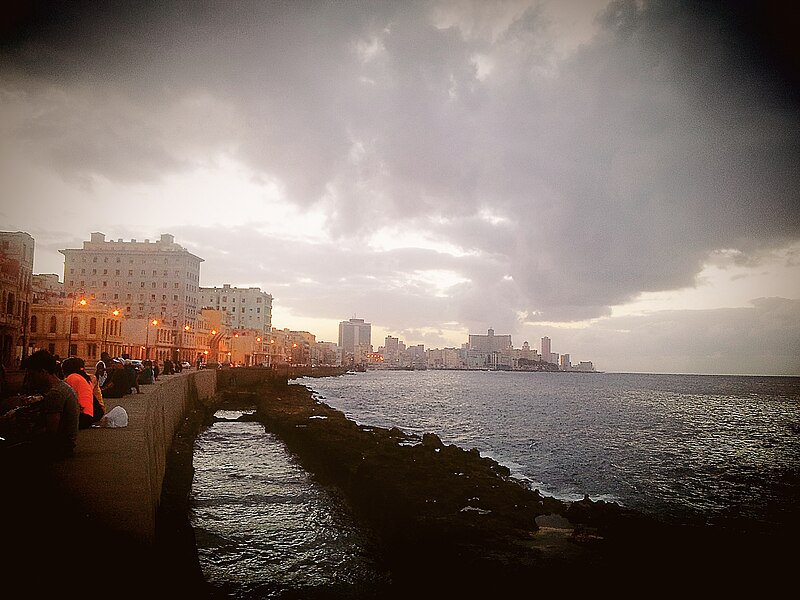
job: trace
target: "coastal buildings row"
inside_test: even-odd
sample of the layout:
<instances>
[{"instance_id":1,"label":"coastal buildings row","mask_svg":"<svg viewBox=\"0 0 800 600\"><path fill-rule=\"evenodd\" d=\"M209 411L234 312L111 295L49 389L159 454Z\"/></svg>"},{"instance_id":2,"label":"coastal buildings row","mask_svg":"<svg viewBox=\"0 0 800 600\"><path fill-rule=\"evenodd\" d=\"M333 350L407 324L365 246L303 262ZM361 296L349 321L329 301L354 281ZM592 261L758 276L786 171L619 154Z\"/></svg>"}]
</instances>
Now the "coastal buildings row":
<instances>
[{"instance_id":1,"label":"coastal buildings row","mask_svg":"<svg viewBox=\"0 0 800 600\"><path fill-rule=\"evenodd\" d=\"M0 291L3 307L0 313L0 359L5 367L16 367L25 356L42 347L62 357L77 356L93 362L105 351L115 356L125 354L138 358L183 360L193 363L271 364L287 361L292 355L292 348L281 345L282 335L272 335L272 296L256 288L241 289L229 286L204 288L199 285L202 259L176 243L172 235L162 234L158 240L106 240L104 234L95 232L78 248L60 250L65 257L63 282L57 274L33 274L34 239L25 232L0 232Z\"/></svg>"},{"instance_id":2,"label":"coastal buildings row","mask_svg":"<svg viewBox=\"0 0 800 600\"><path fill-rule=\"evenodd\" d=\"M374 362L371 366L376 368L427 369L461 369L551 371L570 371L593 372L595 367L591 361L582 361L574 366L571 362L569 353L560 355L550 350L551 340L547 336L541 339L541 353L533 349L526 340L520 348L514 348L510 335L496 335L493 329L488 329L486 335L470 334L467 342L459 348L430 349L426 350L421 345L406 347L399 339L388 336L385 341L385 345L379 348Z\"/></svg>"},{"instance_id":3,"label":"coastal buildings row","mask_svg":"<svg viewBox=\"0 0 800 600\"><path fill-rule=\"evenodd\" d=\"M103 233L93 232L80 248L63 249L64 269L62 281L57 274L33 274L34 239L26 232L0 232L0 359L5 367L14 367L35 350L43 348L61 357L80 356L92 364L104 351L114 356L129 354L131 358L245 365L343 365L362 368L500 369L555 370L593 370L591 363L570 364L569 355L552 354L549 338L542 338L540 355L525 342L519 350L512 347L511 335L496 335L490 328L486 335L471 335L461 348L425 349L424 345L406 346L401 339L387 335L384 345L373 351L370 323L355 317L340 323L338 343L319 341L309 332L272 328L273 297L256 287L238 288L227 284L211 287L199 286L202 259L175 242L174 236L162 233L158 240L107 240Z\"/></svg>"},{"instance_id":4,"label":"coastal buildings row","mask_svg":"<svg viewBox=\"0 0 800 600\"><path fill-rule=\"evenodd\" d=\"M487 334L469 334L467 342L459 348L425 349L423 345L407 345L397 337L387 335L383 344L374 352L371 342L371 324L354 318L339 324L339 344L342 356L341 364L349 366L360 365L375 369L461 369L594 372L594 364L590 361L583 361L573 366L569 354L552 353L550 337L541 338L541 354L525 341L521 348L513 348L511 334L496 335L493 329L488 329Z\"/></svg>"}]
</instances>

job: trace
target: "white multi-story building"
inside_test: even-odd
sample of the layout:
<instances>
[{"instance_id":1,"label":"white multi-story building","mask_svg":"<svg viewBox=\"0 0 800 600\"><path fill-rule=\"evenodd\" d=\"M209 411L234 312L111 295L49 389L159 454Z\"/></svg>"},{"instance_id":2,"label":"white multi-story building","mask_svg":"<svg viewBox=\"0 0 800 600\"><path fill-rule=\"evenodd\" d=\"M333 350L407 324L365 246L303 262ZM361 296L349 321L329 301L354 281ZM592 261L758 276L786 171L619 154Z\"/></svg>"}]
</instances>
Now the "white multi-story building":
<instances>
[{"instance_id":1,"label":"white multi-story building","mask_svg":"<svg viewBox=\"0 0 800 600\"><path fill-rule=\"evenodd\" d=\"M200 307L219 310L230 315L230 326L237 329L246 329L260 331L266 336L270 333L272 326L272 310L273 296L256 287L242 288L232 287L227 283L220 287L200 287Z\"/></svg>"},{"instance_id":2,"label":"white multi-story building","mask_svg":"<svg viewBox=\"0 0 800 600\"><path fill-rule=\"evenodd\" d=\"M549 337L546 336L541 338L541 354L544 360L548 361L550 356L551 350L551 341Z\"/></svg>"},{"instance_id":3,"label":"white multi-story building","mask_svg":"<svg viewBox=\"0 0 800 600\"><path fill-rule=\"evenodd\" d=\"M494 329L489 328L486 335L470 334L468 344L469 350L488 353L493 352L510 352L513 348L511 339L511 335L495 335Z\"/></svg>"},{"instance_id":4,"label":"white multi-story building","mask_svg":"<svg viewBox=\"0 0 800 600\"><path fill-rule=\"evenodd\" d=\"M98 302L106 305L109 310L118 309L126 319L158 320L161 336L168 340L168 346L193 354L197 348L194 331L199 314L198 296L201 259L176 243L172 234L162 234L158 240L105 240L105 234L94 232L81 249L66 249L59 251L65 256L64 279L64 292L69 297L79 294L93 303ZM162 346L164 354L170 351Z\"/></svg>"},{"instance_id":5,"label":"white multi-story building","mask_svg":"<svg viewBox=\"0 0 800 600\"><path fill-rule=\"evenodd\" d=\"M387 367L395 367L400 366L401 358L406 348L404 342L393 336L386 336L384 346L378 350L384 356L384 365Z\"/></svg>"},{"instance_id":6,"label":"white multi-story building","mask_svg":"<svg viewBox=\"0 0 800 600\"><path fill-rule=\"evenodd\" d=\"M462 350L454 348L445 348L443 349L430 349L426 351L427 359L427 367L430 369L457 369L463 366L461 356Z\"/></svg>"},{"instance_id":7,"label":"white multi-story building","mask_svg":"<svg viewBox=\"0 0 800 600\"><path fill-rule=\"evenodd\" d=\"M372 349L371 342L371 323L367 323L362 319L353 318L348 321L344 321L340 322L339 327L338 346L342 349L342 360L344 364L354 363L359 364L366 362L366 354L370 353Z\"/></svg>"}]
</instances>

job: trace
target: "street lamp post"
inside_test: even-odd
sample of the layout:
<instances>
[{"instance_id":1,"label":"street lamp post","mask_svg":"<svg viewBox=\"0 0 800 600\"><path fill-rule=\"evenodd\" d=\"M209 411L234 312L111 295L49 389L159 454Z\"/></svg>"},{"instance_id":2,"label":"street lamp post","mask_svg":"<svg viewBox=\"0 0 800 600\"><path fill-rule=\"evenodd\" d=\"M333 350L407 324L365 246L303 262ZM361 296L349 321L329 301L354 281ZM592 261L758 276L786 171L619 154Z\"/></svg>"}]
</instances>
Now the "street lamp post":
<instances>
[{"instance_id":1,"label":"street lamp post","mask_svg":"<svg viewBox=\"0 0 800 600\"><path fill-rule=\"evenodd\" d=\"M149 325L157 326L159 322L157 319L153 319L147 321L146 328L146 332L145 355L145 360L149 359Z\"/></svg>"},{"instance_id":2,"label":"street lamp post","mask_svg":"<svg viewBox=\"0 0 800 600\"><path fill-rule=\"evenodd\" d=\"M190 330L191 330L191 326L189 324L185 324L183 330L184 328L184 333L182 336L182 347L187 348L188 341L188 337L187 336ZM179 351L179 360L181 360L180 353L180 348Z\"/></svg>"},{"instance_id":3,"label":"street lamp post","mask_svg":"<svg viewBox=\"0 0 800 600\"><path fill-rule=\"evenodd\" d=\"M74 314L76 302L75 301L75 294L73 293L71 306L69 327L68 342L67 355L68 357L72 355L71 350L72 350L71 343L73 332ZM77 303L84 307L88 304L87 300L82 296L79 302Z\"/></svg>"}]
</instances>

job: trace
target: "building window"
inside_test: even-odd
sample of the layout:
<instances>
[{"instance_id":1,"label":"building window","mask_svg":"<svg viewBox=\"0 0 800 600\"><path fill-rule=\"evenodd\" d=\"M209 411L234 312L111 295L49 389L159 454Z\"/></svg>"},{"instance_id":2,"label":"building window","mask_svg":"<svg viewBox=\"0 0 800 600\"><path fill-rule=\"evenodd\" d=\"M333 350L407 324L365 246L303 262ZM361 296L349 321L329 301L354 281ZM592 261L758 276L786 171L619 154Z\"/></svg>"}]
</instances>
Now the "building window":
<instances>
[{"instance_id":1,"label":"building window","mask_svg":"<svg viewBox=\"0 0 800 600\"><path fill-rule=\"evenodd\" d=\"M73 317L72 320L72 324L70 332L74 334L79 333L79 321L78 317Z\"/></svg>"},{"instance_id":2,"label":"building window","mask_svg":"<svg viewBox=\"0 0 800 600\"><path fill-rule=\"evenodd\" d=\"M55 317L54 315L50 317L49 332L50 333L56 333L57 327L57 322L56 315Z\"/></svg>"},{"instance_id":3,"label":"building window","mask_svg":"<svg viewBox=\"0 0 800 600\"><path fill-rule=\"evenodd\" d=\"M90 320L89 329L89 333L92 334L96 334L97 330L97 319L93 316Z\"/></svg>"},{"instance_id":4,"label":"building window","mask_svg":"<svg viewBox=\"0 0 800 600\"><path fill-rule=\"evenodd\" d=\"M32 315L30 319L30 332L32 333L36 333L37 331L38 320L36 315Z\"/></svg>"}]
</instances>

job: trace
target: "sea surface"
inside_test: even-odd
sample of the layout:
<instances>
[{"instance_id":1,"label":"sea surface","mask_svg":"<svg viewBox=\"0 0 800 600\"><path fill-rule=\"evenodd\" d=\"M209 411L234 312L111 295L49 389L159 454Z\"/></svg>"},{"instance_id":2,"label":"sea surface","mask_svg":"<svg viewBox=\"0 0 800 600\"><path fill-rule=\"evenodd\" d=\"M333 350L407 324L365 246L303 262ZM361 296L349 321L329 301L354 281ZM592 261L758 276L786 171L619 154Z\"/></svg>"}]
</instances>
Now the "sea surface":
<instances>
[{"instance_id":1,"label":"sea surface","mask_svg":"<svg viewBox=\"0 0 800 600\"><path fill-rule=\"evenodd\" d=\"M549 496L567 500L593 499L616 502L676 525L689 524L778 536L800 533L800 378L728 376L602 373L545 373L431 370L427 371L371 371L326 378L306 378L295 381L312 389L320 401L340 410L359 424L399 428L409 433L437 433L444 443L477 450L510 468L513 476ZM377 588L385 581L368 536L352 521L345 502L332 490L320 487L297 465L282 443L256 422L220 422L199 435L194 452L193 517L201 563L207 579L234 597L290 597L293 592L328 589L359 593Z\"/></svg>"}]
</instances>

